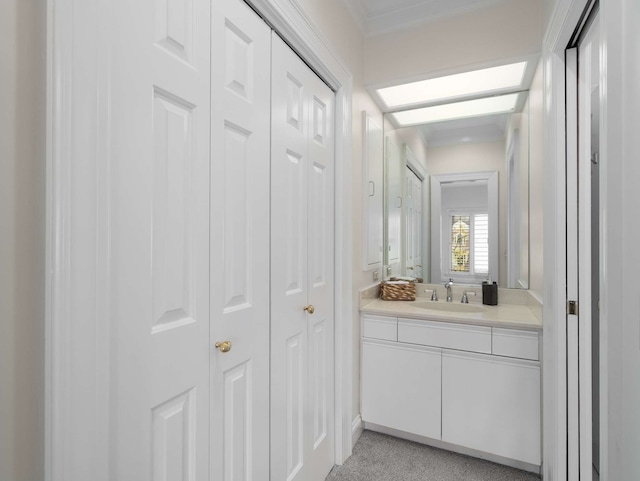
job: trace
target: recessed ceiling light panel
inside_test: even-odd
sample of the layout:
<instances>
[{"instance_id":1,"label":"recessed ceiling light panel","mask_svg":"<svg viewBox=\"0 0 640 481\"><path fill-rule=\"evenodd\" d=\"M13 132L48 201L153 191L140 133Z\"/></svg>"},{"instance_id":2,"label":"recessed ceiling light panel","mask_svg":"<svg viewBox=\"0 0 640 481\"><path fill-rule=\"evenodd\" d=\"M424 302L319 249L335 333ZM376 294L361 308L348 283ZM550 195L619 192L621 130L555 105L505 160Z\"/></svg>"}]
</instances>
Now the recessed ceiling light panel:
<instances>
[{"instance_id":1,"label":"recessed ceiling light panel","mask_svg":"<svg viewBox=\"0 0 640 481\"><path fill-rule=\"evenodd\" d=\"M527 62L520 62L511 64L425 80L380 89L376 91L388 108L393 108L467 96L490 92L497 92L502 90L521 87L523 80Z\"/></svg>"},{"instance_id":2,"label":"recessed ceiling light panel","mask_svg":"<svg viewBox=\"0 0 640 481\"><path fill-rule=\"evenodd\" d=\"M515 111L519 93L505 95L472 100L415 109L398 112L392 114L398 125L402 127L456 119L511 112Z\"/></svg>"}]
</instances>

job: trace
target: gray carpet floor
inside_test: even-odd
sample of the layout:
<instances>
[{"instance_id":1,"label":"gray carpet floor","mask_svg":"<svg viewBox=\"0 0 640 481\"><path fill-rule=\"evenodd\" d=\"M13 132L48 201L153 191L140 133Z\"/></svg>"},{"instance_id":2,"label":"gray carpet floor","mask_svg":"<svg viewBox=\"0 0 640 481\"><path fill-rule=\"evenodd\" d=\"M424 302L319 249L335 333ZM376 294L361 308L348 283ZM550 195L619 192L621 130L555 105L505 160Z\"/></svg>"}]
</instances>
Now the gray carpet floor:
<instances>
[{"instance_id":1,"label":"gray carpet floor","mask_svg":"<svg viewBox=\"0 0 640 481\"><path fill-rule=\"evenodd\" d=\"M353 454L344 465L335 467L325 481L536 481L541 478L534 474L486 461L370 431L365 431L355 445Z\"/></svg>"}]
</instances>

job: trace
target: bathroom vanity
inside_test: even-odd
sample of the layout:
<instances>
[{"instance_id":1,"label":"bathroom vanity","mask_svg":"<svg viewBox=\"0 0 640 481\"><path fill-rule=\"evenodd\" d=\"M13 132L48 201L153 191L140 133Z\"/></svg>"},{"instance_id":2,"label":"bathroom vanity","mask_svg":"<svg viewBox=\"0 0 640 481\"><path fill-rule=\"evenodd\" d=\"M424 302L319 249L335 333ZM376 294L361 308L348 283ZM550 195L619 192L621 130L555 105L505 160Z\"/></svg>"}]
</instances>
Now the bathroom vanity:
<instances>
[{"instance_id":1,"label":"bathroom vanity","mask_svg":"<svg viewBox=\"0 0 640 481\"><path fill-rule=\"evenodd\" d=\"M539 473L541 462L541 323L538 306L528 301L528 292L522 291L516 296L520 303L485 306L479 303L461 304L458 296L454 296L454 302L433 302L421 297L412 302L371 299L361 301L362 340L362 417L366 428L483 458Z\"/></svg>"}]
</instances>

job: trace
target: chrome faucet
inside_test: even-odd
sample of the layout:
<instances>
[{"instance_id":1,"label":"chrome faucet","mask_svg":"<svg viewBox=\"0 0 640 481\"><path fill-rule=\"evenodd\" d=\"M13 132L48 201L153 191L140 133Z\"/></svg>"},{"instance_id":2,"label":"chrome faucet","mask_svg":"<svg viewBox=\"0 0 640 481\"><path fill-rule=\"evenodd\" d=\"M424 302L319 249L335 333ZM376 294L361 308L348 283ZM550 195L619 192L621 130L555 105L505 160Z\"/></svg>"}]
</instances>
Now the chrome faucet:
<instances>
[{"instance_id":1,"label":"chrome faucet","mask_svg":"<svg viewBox=\"0 0 640 481\"><path fill-rule=\"evenodd\" d=\"M425 289L424 292L432 292L431 299L431 301L438 301L438 298L436 289L435 288L433 289Z\"/></svg>"},{"instance_id":2,"label":"chrome faucet","mask_svg":"<svg viewBox=\"0 0 640 481\"><path fill-rule=\"evenodd\" d=\"M468 304L468 295L472 295L475 296L477 292L473 291L464 291L463 294L461 301L461 303Z\"/></svg>"},{"instance_id":3,"label":"chrome faucet","mask_svg":"<svg viewBox=\"0 0 640 481\"><path fill-rule=\"evenodd\" d=\"M453 280L451 277L448 282L444 284L444 287L447 289L446 294L446 302L452 302L452 293L451 289L453 285Z\"/></svg>"}]
</instances>

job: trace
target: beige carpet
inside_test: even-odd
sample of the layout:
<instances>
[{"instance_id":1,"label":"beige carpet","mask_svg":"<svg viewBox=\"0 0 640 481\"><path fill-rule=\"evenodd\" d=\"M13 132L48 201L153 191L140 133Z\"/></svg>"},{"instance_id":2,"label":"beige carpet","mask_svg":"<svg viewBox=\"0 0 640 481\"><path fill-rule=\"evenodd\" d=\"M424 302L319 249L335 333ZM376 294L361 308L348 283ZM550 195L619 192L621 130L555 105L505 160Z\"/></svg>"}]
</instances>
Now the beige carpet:
<instances>
[{"instance_id":1,"label":"beige carpet","mask_svg":"<svg viewBox=\"0 0 640 481\"><path fill-rule=\"evenodd\" d=\"M463 455L369 431L365 431L355 445L354 453L344 465L335 467L325 481L536 481L541 478L534 474Z\"/></svg>"}]
</instances>

